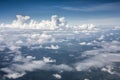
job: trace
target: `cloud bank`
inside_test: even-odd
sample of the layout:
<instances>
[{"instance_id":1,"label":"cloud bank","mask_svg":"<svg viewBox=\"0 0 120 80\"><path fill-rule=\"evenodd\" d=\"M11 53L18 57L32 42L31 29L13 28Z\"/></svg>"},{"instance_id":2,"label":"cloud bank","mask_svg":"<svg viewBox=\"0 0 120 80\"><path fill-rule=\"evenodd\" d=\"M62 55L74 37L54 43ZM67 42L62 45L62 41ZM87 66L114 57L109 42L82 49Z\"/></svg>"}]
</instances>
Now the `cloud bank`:
<instances>
[{"instance_id":1,"label":"cloud bank","mask_svg":"<svg viewBox=\"0 0 120 80\"><path fill-rule=\"evenodd\" d=\"M67 22L66 22L64 17L58 18L58 16L56 15L51 16L51 20L43 20L40 22L36 21L32 19L30 19L30 16L28 16L16 15L16 17L17 19L12 21L12 23L10 24L6 24L2 23L0 26L3 27L15 28L28 29L34 29L49 30L53 30L64 27L67 27Z\"/></svg>"},{"instance_id":2,"label":"cloud bank","mask_svg":"<svg viewBox=\"0 0 120 80\"><path fill-rule=\"evenodd\" d=\"M26 29L32 29L47 30L89 30L87 31L91 30L89 31L96 30L96 25L92 24L86 24L74 26L70 26L67 22L64 17L60 17L60 18L56 15L51 16L51 19L49 20L43 20L39 22L39 21L34 20L29 17L31 16L28 16L16 15L16 19L12 21L13 22L9 24L3 23L0 24L0 28L5 28L5 27L9 28L13 28Z\"/></svg>"}]
</instances>

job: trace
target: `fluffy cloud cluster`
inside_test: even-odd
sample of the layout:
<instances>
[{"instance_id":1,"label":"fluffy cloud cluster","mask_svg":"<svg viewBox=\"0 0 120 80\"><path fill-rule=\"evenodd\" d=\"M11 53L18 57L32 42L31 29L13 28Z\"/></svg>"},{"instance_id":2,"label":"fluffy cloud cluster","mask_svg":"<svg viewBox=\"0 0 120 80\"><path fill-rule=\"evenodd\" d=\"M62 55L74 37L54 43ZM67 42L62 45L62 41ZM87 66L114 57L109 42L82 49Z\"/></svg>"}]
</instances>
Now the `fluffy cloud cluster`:
<instances>
[{"instance_id":1,"label":"fluffy cloud cluster","mask_svg":"<svg viewBox=\"0 0 120 80\"><path fill-rule=\"evenodd\" d=\"M4 28L5 27L13 28L28 29L33 29L48 30L72 30L87 31L92 31L95 30L93 31L99 30L95 27L97 26L93 24L86 24L74 26L69 26L71 25L67 24L67 22L64 17L60 17L60 18L56 15L51 16L51 19L49 20L44 20L40 21L40 22L29 18L31 17L29 16L16 15L16 18L18 19L11 21L13 22L9 24L3 23L0 24L0 27Z\"/></svg>"},{"instance_id":2,"label":"fluffy cloud cluster","mask_svg":"<svg viewBox=\"0 0 120 80\"><path fill-rule=\"evenodd\" d=\"M58 64L60 65L53 64L49 64L57 61L53 59L50 59L50 57L46 58L48 57L43 57L43 60L34 60L34 57L30 56L25 57L27 58L24 57L23 56L21 61L19 59L20 63L22 61L23 63L22 64L16 63L13 64L8 67L0 69L2 70L0 71L3 71L7 73L7 74L3 76L5 77L15 79L21 77L27 73L25 72L37 70L39 69L40 70L51 70L62 71L60 70L65 71L72 71L72 68L69 66L65 64ZM57 78L59 78L61 77L56 75Z\"/></svg>"},{"instance_id":3,"label":"fluffy cloud cluster","mask_svg":"<svg viewBox=\"0 0 120 80\"><path fill-rule=\"evenodd\" d=\"M15 28L28 29L35 29L48 30L52 30L59 29L63 27L67 27L67 22L66 22L64 17L58 18L58 16L57 15L53 15L51 18L51 20L43 20L40 22L36 21L32 19L30 19L30 16L28 16L16 15L16 18L18 19L14 20L13 21L11 24L6 24L2 23L0 26L3 27Z\"/></svg>"},{"instance_id":4,"label":"fluffy cloud cluster","mask_svg":"<svg viewBox=\"0 0 120 80\"><path fill-rule=\"evenodd\" d=\"M85 31L85 30L89 31L93 30L97 30L96 25L92 24L85 24L77 26L73 27L77 30L80 30Z\"/></svg>"},{"instance_id":5,"label":"fluffy cloud cluster","mask_svg":"<svg viewBox=\"0 0 120 80\"><path fill-rule=\"evenodd\" d=\"M17 33L13 31L14 32L10 31L6 32L8 31L3 32L5 31L1 32L0 33L1 33L0 36L0 46L1 44L0 49L1 51L5 49L6 48L7 48L13 51L13 50L17 50L23 46L27 46L30 47L35 45L39 45L38 46L43 44L46 43L52 43L56 41L54 37L52 35L42 32L44 33L35 33L27 34L26 32L24 33ZM57 49L60 47L52 45L49 47L46 48L53 49ZM2 33L6 33L2 35L1 36Z\"/></svg>"}]
</instances>

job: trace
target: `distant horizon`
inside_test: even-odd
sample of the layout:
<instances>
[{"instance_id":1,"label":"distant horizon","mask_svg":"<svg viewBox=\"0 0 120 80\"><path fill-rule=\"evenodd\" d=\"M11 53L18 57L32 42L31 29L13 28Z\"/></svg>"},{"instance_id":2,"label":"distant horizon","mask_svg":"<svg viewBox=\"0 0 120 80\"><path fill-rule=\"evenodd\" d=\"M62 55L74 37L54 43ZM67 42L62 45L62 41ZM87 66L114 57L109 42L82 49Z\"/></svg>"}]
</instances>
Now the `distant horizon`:
<instances>
[{"instance_id":1,"label":"distant horizon","mask_svg":"<svg viewBox=\"0 0 120 80\"><path fill-rule=\"evenodd\" d=\"M102 24L92 23L91 21L88 23L87 23L84 21L82 21L78 20L78 22L72 23L70 22L72 21L70 21L64 16L55 15L59 17L59 18L62 17L60 18L64 17L66 22L71 26L85 25L86 23L86 25L89 24L93 24L99 26L119 26L120 24ZM37 19L33 19L35 18L28 15L20 15L23 16L29 16L30 18L31 19L27 21L34 20L38 22L42 22L43 20L50 20L53 15L50 16L46 19L47 18L39 19L41 18ZM7 19L7 21L2 20L0 21L0 25L3 24L9 24L13 22L15 19L16 21L16 14L13 19ZM88 21L90 20L85 20ZM99 20L99 19L98 18L98 20Z\"/></svg>"}]
</instances>

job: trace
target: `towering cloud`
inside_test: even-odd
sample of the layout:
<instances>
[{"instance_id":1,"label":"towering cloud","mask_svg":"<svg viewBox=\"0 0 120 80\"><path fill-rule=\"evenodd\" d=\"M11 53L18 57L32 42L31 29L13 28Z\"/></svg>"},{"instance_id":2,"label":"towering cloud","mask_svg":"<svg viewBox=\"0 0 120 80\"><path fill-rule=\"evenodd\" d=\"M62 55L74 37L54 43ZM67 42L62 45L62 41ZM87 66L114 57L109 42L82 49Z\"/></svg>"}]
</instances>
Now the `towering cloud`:
<instances>
[{"instance_id":1,"label":"towering cloud","mask_svg":"<svg viewBox=\"0 0 120 80\"><path fill-rule=\"evenodd\" d=\"M0 24L0 27L6 27L15 28L30 29L37 29L48 30L52 30L59 29L63 27L66 27L67 26L67 22L66 22L64 17L59 18L57 15L55 15L51 16L51 20L43 20L40 22L37 21L29 18L31 17L29 16L16 15L16 17L17 19L12 21L12 23L10 24L3 24L5 23Z\"/></svg>"},{"instance_id":2,"label":"towering cloud","mask_svg":"<svg viewBox=\"0 0 120 80\"><path fill-rule=\"evenodd\" d=\"M0 27L6 27L13 28L28 29L33 29L48 30L69 30L67 29L72 30L81 30L79 31L83 30L82 31L86 30L89 31L96 30L96 26L93 24L86 24L74 26L70 26L67 22L64 17L60 17L60 18L56 15L51 16L51 19L49 20L45 20L37 21L30 18L30 16L28 16L16 15L16 19L11 22L10 24L2 23L1 22Z\"/></svg>"}]
</instances>

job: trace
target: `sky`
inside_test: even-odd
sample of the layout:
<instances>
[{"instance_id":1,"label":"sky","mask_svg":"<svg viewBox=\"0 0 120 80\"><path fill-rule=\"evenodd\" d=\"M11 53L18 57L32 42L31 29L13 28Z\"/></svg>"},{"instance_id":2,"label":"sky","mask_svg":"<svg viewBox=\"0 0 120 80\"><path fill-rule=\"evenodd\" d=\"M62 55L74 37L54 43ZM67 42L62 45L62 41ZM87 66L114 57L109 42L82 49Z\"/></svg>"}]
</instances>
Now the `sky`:
<instances>
[{"instance_id":1,"label":"sky","mask_svg":"<svg viewBox=\"0 0 120 80\"><path fill-rule=\"evenodd\" d=\"M53 15L57 15L61 17L65 17L69 24L90 24L90 23L102 25L120 25L119 20L120 22L120 0L0 0L0 23L3 22L9 22L15 18L15 15L27 15L34 19L39 21L45 19L51 19L49 18Z\"/></svg>"}]
</instances>

